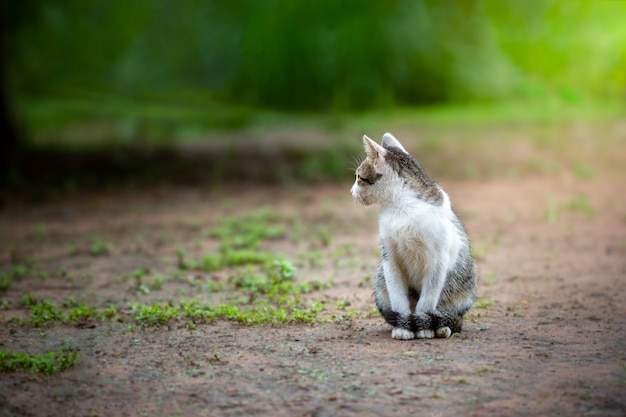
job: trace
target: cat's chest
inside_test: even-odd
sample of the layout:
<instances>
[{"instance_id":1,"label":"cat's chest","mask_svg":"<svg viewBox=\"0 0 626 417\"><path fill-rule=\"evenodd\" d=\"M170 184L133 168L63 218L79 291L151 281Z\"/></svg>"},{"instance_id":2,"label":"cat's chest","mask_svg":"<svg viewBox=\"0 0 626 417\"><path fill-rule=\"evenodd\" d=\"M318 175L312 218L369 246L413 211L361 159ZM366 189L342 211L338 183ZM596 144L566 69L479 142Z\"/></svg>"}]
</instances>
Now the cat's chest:
<instances>
[{"instance_id":1,"label":"cat's chest","mask_svg":"<svg viewBox=\"0 0 626 417\"><path fill-rule=\"evenodd\" d=\"M383 252L383 262L389 264L392 269L398 272L403 279L410 281L412 285L419 286L426 271L435 269L438 258L437 254L441 249L441 242L435 229L437 229L434 224L417 221L407 221L407 219L392 219L381 219L379 234Z\"/></svg>"},{"instance_id":2,"label":"cat's chest","mask_svg":"<svg viewBox=\"0 0 626 417\"><path fill-rule=\"evenodd\" d=\"M405 212L391 210L381 211L379 219L379 234L382 238L394 240L404 240L408 238L412 240L423 238L428 240L431 235L440 233L446 222L446 217L436 210L427 209L421 210L412 210L409 215Z\"/></svg>"}]
</instances>

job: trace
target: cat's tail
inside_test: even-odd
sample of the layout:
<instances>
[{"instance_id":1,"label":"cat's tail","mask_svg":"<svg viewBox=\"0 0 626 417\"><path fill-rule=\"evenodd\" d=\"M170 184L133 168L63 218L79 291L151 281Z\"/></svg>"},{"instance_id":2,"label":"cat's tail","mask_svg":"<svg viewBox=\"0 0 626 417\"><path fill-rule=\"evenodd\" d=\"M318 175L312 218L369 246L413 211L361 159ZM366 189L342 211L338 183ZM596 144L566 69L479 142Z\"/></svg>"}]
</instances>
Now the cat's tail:
<instances>
[{"instance_id":1,"label":"cat's tail","mask_svg":"<svg viewBox=\"0 0 626 417\"><path fill-rule=\"evenodd\" d=\"M393 326L410 330L414 332L425 329L438 329L444 327L449 327L452 333L457 333L462 330L463 316L458 313L450 311L436 311L417 315L415 314L405 315L389 310L381 312L386 322Z\"/></svg>"}]
</instances>

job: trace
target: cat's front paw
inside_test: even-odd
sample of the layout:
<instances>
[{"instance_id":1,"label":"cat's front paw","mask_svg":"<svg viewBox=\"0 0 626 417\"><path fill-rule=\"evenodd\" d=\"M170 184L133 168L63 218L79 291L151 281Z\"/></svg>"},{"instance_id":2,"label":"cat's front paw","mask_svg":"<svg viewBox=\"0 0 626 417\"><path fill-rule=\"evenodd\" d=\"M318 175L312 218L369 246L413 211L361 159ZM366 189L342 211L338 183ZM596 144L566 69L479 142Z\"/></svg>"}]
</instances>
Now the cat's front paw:
<instances>
[{"instance_id":1,"label":"cat's front paw","mask_svg":"<svg viewBox=\"0 0 626 417\"><path fill-rule=\"evenodd\" d=\"M392 337L393 339L402 340L410 340L415 338L415 334L413 331L402 328L396 327L392 329Z\"/></svg>"},{"instance_id":2,"label":"cat's front paw","mask_svg":"<svg viewBox=\"0 0 626 417\"><path fill-rule=\"evenodd\" d=\"M452 332L450 328L448 327L439 327L435 332L435 336L438 338L449 338L452 334Z\"/></svg>"},{"instance_id":3,"label":"cat's front paw","mask_svg":"<svg viewBox=\"0 0 626 417\"><path fill-rule=\"evenodd\" d=\"M432 329L423 329L421 330L420 330L415 333L415 337L419 339L431 339L435 337L435 331Z\"/></svg>"}]
</instances>

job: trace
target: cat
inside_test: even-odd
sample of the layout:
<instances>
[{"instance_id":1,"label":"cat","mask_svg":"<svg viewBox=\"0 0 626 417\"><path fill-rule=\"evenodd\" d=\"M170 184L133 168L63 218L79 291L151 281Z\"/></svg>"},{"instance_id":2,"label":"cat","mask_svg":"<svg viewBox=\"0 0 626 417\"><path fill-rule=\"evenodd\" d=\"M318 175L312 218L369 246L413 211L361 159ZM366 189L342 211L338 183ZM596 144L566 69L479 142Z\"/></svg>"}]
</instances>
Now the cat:
<instances>
[{"instance_id":1,"label":"cat","mask_svg":"<svg viewBox=\"0 0 626 417\"><path fill-rule=\"evenodd\" d=\"M352 197L363 205L380 204L379 233L381 257L376 274L373 278L374 295L376 306L386 321L393 326L391 338L405 340L417 338L447 338L461 330L464 316L473 304L478 282L478 273L475 261L471 255L469 238L459 218L453 210L448 196L440 186L428 177L421 165L411 156L393 135L385 133L380 146L367 136L363 137L366 157L357 168L355 182L351 189Z\"/></svg>"}]
</instances>

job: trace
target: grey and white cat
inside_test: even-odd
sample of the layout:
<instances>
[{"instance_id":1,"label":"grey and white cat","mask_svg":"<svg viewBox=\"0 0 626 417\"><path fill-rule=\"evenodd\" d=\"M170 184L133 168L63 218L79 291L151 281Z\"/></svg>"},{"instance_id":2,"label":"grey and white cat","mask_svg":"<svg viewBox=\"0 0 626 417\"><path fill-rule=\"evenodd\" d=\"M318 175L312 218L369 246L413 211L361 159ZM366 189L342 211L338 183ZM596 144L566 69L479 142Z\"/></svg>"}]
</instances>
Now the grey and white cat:
<instances>
[{"instance_id":1,"label":"grey and white cat","mask_svg":"<svg viewBox=\"0 0 626 417\"><path fill-rule=\"evenodd\" d=\"M381 248L381 258L373 284L376 305L387 322L393 326L392 335L395 339L431 338L436 337L447 338L453 333L461 331L464 314L470 309L474 301L478 277L476 264L470 253L470 243L461 221L452 209L449 197L440 186L429 178L422 167L390 133L383 135L381 147L365 135L363 139L367 156L357 169L355 182L351 189L352 196L363 205L377 204L381 206L379 220L379 236Z\"/></svg>"}]
</instances>

